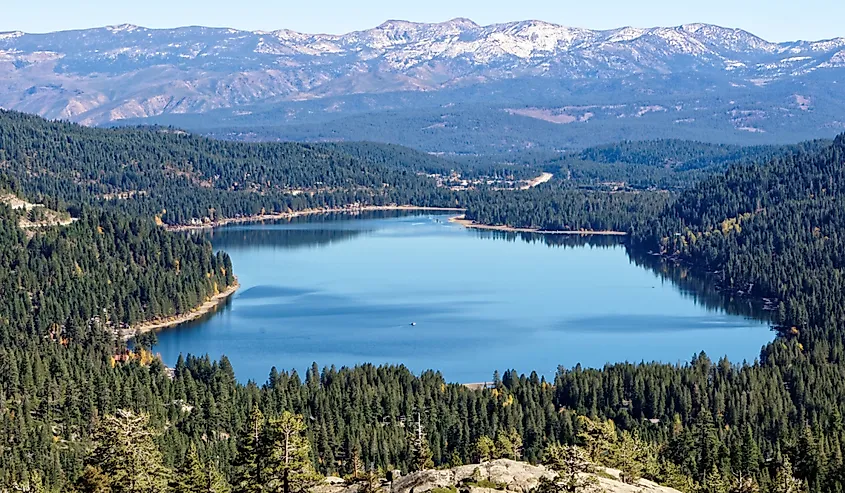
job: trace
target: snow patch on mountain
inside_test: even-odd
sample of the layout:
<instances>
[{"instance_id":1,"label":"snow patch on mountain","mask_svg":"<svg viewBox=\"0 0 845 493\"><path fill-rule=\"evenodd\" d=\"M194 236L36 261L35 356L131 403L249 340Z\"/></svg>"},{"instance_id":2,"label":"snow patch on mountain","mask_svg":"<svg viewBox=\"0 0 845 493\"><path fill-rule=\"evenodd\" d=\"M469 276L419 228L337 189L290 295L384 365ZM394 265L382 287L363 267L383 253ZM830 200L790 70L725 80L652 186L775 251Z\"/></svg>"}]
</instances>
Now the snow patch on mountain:
<instances>
[{"instance_id":1,"label":"snow patch on mountain","mask_svg":"<svg viewBox=\"0 0 845 493\"><path fill-rule=\"evenodd\" d=\"M145 30L145 29L135 25L129 24L122 24L120 25L106 26L105 29L114 34L121 33L131 33L140 30Z\"/></svg>"},{"instance_id":2,"label":"snow patch on mountain","mask_svg":"<svg viewBox=\"0 0 845 493\"><path fill-rule=\"evenodd\" d=\"M818 66L821 68L840 68L845 67L845 49L834 54L828 61L823 63Z\"/></svg>"},{"instance_id":3,"label":"snow patch on mountain","mask_svg":"<svg viewBox=\"0 0 845 493\"><path fill-rule=\"evenodd\" d=\"M839 36L839 38L809 43L809 50L816 52L827 52L839 49L845 47L845 38Z\"/></svg>"},{"instance_id":4,"label":"snow patch on mountain","mask_svg":"<svg viewBox=\"0 0 845 493\"><path fill-rule=\"evenodd\" d=\"M649 87L637 87L638 79L671 77L723 81L726 87L750 87L845 67L845 39L772 43L743 30L699 23L668 27L591 30L532 20L481 26L468 19L459 18L437 23L422 23L391 19L374 28L342 34L308 34L285 29L270 31L244 31L226 28L186 27L171 29L151 29L129 24L86 30L32 35L19 32L0 33L0 76L5 82L0 91L0 103L9 107L34 108L50 116L96 119L203 110L272 101L291 101L399 91L432 91L528 77L569 82L609 83L648 92ZM30 88L53 88L46 92Z\"/></svg>"}]
</instances>

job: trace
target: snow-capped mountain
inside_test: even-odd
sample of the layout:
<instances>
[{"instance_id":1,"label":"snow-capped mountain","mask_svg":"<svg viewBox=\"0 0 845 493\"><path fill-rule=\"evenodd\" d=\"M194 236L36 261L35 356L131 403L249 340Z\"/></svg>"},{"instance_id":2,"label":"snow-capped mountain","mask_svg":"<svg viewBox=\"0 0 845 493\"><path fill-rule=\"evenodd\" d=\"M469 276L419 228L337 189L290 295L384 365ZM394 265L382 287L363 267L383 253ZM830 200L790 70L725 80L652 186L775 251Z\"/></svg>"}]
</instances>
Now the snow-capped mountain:
<instances>
[{"instance_id":1,"label":"snow-capped mountain","mask_svg":"<svg viewBox=\"0 0 845 493\"><path fill-rule=\"evenodd\" d=\"M845 68L845 38L811 42L771 43L745 31L703 24L643 29L631 27L602 31L566 27L538 20L481 26L465 18L432 24L390 20L373 29L340 35L307 34L286 30L268 32L199 27L158 30L129 25L44 34L0 33L0 106L89 124L172 113L192 113L257 104L404 91L435 91L513 79L532 78L572 81L621 81L636 85L636 77L677 77L692 80L718 80L727 85L759 85Z\"/></svg>"}]
</instances>

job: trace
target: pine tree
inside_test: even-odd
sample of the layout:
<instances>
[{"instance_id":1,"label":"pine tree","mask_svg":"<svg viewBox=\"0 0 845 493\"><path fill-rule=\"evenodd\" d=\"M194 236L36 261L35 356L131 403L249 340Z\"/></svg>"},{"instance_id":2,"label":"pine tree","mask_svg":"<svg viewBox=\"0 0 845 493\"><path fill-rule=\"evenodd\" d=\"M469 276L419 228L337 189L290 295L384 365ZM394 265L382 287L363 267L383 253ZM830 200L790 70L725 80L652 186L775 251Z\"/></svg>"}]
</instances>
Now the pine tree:
<instances>
[{"instance_id":1,"label":"pine tree","mask_svg":"<svg viewBox=\"0 0 845 493\"><path fill-rule=\"evenodd\" d=\"M718 454L719 440L713 420L712 415L709 411L704 410L699 413L694 430L695 440L695 457L698 468L698 481L706 485L709 477L718 466Z\"/></svg>"},{"instance_id":2,"label":"pine tree","mask_svg":"<svg viewBox=\"0 0 845 493\"><path fill-rule=\"evenodd\" d=\"M683 473L680 466L664 458L658 460L657 468L657 472L654 479L660 484L669 487L682 491L692 491L694 484L693 479Z\"/></svg>"},{"instance_id":3,"label":"pine tree","mask_svg":"<svg viewBox=\"0 0 845 493\"><path fill-rule=\"evenodd\" d=\"M109 478L105 476L99 468L94 466L89 465L85 467L82 475L77 481L75 487L75 491L79 493L110 493Z\"/></svg>"},{"instance_id":4,"label":"pine tree","mask_svg":"<svg viewBox=\"0 0 845 493\"><path fill-rule=\"evenodd\" d=\"M358 481L359 485L358 493L382 493L384 490L382 486L380 477L375 472L371 471L360 477Z\"/></svg>"},{"instance_id":5,"label":"pine tree","mask_svg":"<svg viewBox=\"0 0 845 493\"><path fill-rule=\"evenodd\" d=\"M357 479L363 475L364 468L361 457L361 451L360 446L361 445L357 444L353 449L351 461L351 472L353 479Z\"/></svg>"},{"instance_id":6,"label":"pine tree","mask_svg":"<svg viewBox=\"0 0 845 493\"><path fill-rule=\"evenodd\" d=\"M512 449L511 449L514 460L521 460L523 453L523 446L524 446L522 437L515 428L511 428L508 435L509 439Z\"/></svg>"},{"instance_id":7,"label":"pine tree","mask_svg":"<svg viewBox=\"0 0 845 493\"><path fill-rule=\"evenodd\" d=\"M825 477L825 483L822 489L827 492L834 493L842 493L845 489L845 464L842 457L840 449L837 447L833 454L833 456L826 466Z\"/></svg>"},{"instance_id":8,"label":"pine tree","mask_svg":"<svg viewBox=\"0 0 845 493\"><path fill-rule=\"evenodd\" d=\"M497 434L492 455L496 458L505 458L514 460L518 460L521 456L522 452L523 444L521 435L513 427L507 432L500 430Z\"/></svg>"},{"instance_id":9,"label":"pine tree","mask_svg":"<svg viewBox=\"0 0 845 493\"><path fill-rule=\"evenodd\" d=\"M496 434L495 445L495 458L499 459L500 458L515 459L514 446L510 439L510 435L501 430ZM509 373L505 374L509 376Z\"/></svg>"},{"instance_id":10,"label":"pine tree","mask_svg":"<svg viewBox=\"0 0 845 493\"><path fill-rule=\"evenodd\" d=\"M696 490L697 493L729 493L723 477L715 465L710 468L710 469L702 482Z\"/></svg>"},{"instance_id":11,"label":"pine tree","mask_svg":"<svg viewBox=\"0 0 845 493\"><path fill-rule=\"evenodd\" d=\"M411 443L411 462L410 466L412 471L421 471L426 469L430 469L434 467L433 456L427 440L425 436L416 434L412 436Z\"/></svg>"},{"instance_id":12,"label":"pine tree","mask_svg":"<svg viewBox=\"0 0 845 493\"><path fill-rule=\"evenodd\" d=\"M642 444L638 438L628 432L623 432L620 438L612 449L612 465L621 471L620 477L623 482L630 484L636 484L643 475L644 463L647 458L644 444Z\"/></svg>"},{"instance_id":13,"label":"pine tree","mask_svg":"<svg viewBox=\"0 0 845 493\"><path fill-rule=\"evenodd\" d=\"M235 468L233 491L237 493L260 493L265 491L264 476L263 472L265 457L263 447L264 428L265 424L263 415L257 406L253 406L249 419L238 440L237 453L234 463Z\"/></svg>"},{"instance_id":14,"label":"pine tree","mask_svg":"<svg viewBox=\"0 0 845 493\"><path fill-rule=\"evenodd\" d=\"M758 471L762 456L758 446L754 438L753 432L750 425L746 425L745 433L743 439L740 449L739 466L739 480L755 475Z\"/></svg>"},{"instance_id":15,"label":"pine tree","mask_svg":"<svg viewBox=\"0 0 845 493\"><path fill-rule=\"evenodd\" d=\"M267 468L267 482L271 491L286 493L298 493L304 491L313 484L316 478L310 458L310 443L305 435L306 427L302 416L284 411L281 416L270 420L266 437L269 454Z\"/></svg>"},{"instance_id":16,"label":"pine tree","mask_svg":"<svg viewBox=\"0 0 845 493\"><path fill-rule=\"evenodd\" d=\"M585 453L578 447L553 444L546 448L543 461L544 465L556 473L554 478L542 477L537 488L537 493L581 493L598 491L598 480L594 477L587 474L594 472L593 466L589 461Z\"/></svg>"},{"instance_id":17,"label":"pine tree","mask_svg":"<svg viewBox=\"0 0 845 493\"><path fill-rule=\"evenodd\" d=\"M588 455L589 459L595 463L601 463L607 460L612 448L613 443L617 440L615 425L611 420L603 421L594 421L585 416L579 416L578 421L579 429L578 438L580 442L584 447Z\"/></svg>"},{"instance_id":18,"label":"pine tree","mask_svg":"<svg viewBox=\"0 0 845 493\"><path fill-rule=\"evenodd\" d=\"M175 493L208 493L207 483L208 481L207 474L200 460L195 443L191 443L182 463L175 473L172 488Z\"/></svg>"},{"instance_id":19,"label":"pine tree","mask_svg":"<svg viewBox=\"0 0 845 493\"><path fill-rule=\"evenodd\" d=\"M210 463L206 468L206 474L203 492L208 493L231 493L232 491L231 485L227 482L224 476L217 467Z\"/></svg>"},{"instance_id":20,"label":"pine tree","mask_svg":"<svg viewBox=\"0 0 845 493\"><path fill-rule=\"evenodd\" d=\"M479 437L474 446L474 456L477 461L482 463L493 460L496 446L492 439L488 436L484 435L484 436Z\"/></svg>"},{"instance_id":21,"label":"pine tree","mask_svg":"<svg viewBox=\"0 0 845 493\"><path fill-rule=\"evenodd\" d=\"M803 483L795 477L791 463L787 457L784 457L783 462L776 472L771 489L773 493L801 493L803 490Z\"/></svg>"},{"instance_id":22,"label":"pine tree","mask_svg":"<svg viewBox=\"0 0 845 493\"><path fill-rule=\"evenodd\" d=\"M104 476L108 478L111 491L115 493L158 493L167 487L170 472L163 464L162 456L153 440L157 434L149 425L149 415L142 413L137 414L127 410L119 410L113 415L105 416L95 435L96 448L88 459L87 464L99 469Z\"/></svg>"},{"instance_id":23,"label":"pine tree","mask_svg":"<svg viewBox=\"0 0 845 493\"><path fill-rule=\"evenodd\" d=\"M12 491L24 493L48 493L47 489L44 485L41 475L36 472L31 472L28 476L28 478L23 481L12 484Z\"/></svg>"},{"instance_id":24,"label":"pine tree","mask_svg":"<svg viewBox=\"0 0 845 493\"><path fill-rule=\"evenodd\" d=\"M805 426L798 441L795 457L794 472L796 477L805 481L812 487L816 485L821 468L820 459L820 450L812 431L809 426Z\"/></svg>"},{"instance_id":25,"label":"pine tree","mask_svg":"<svg viewBox=\"0 0 845 493\"><path fill-rule=\"evenodd\" d=\"M463 460L462 460L460 455L457 451L453 451L449 458L449 462L448 463L450 467L458 467L463 465Z\"/></svg>"}]
</instances>

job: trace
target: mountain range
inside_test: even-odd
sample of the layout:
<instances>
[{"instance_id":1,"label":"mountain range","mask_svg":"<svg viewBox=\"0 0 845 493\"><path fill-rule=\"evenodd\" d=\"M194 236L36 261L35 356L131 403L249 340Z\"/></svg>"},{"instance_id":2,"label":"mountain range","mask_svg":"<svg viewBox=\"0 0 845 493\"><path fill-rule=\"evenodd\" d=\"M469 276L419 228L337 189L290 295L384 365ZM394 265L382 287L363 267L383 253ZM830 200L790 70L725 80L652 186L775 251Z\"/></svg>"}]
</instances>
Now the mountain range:
<instances>
[{"instance_id":1,"label":"mountain range","mask_svg":"<svg viewBox=\"0 0 845 493\"><path fill-rule=\"evenodd\" d=\"M382 122L375 134L411 124L411 135L384 140L418 142L424 133L445 133L459 120L483 113L481 121L498 120L538 125L567 136L563 141L492 143L496 149L576 146L580 133L595 135L597 126L610 137L636 137L640 131L625 130L633 119L654 118L655 136L684 137L705 128L716 129L711 141L779 141L833 134L845 128L842 85L845 81L845 39L772 43L743 30L700 24L642 29L629 27L601 31L568 27L535 20L482 26L461 18L432 24L390 20L375 28L341 35L307 34L286 30L268 32L202 27L151 29L129 25L42 34L0 33L0 107L93 125L127 122L173 123L237 138L340 140L355 138L355 119ZM438 146L439 138L429 147L458 152L478 152L477 146ZM466 140L460 131L449 140ZM418 123L405 122L411 112Z\"/></svg>"}]
</instances>

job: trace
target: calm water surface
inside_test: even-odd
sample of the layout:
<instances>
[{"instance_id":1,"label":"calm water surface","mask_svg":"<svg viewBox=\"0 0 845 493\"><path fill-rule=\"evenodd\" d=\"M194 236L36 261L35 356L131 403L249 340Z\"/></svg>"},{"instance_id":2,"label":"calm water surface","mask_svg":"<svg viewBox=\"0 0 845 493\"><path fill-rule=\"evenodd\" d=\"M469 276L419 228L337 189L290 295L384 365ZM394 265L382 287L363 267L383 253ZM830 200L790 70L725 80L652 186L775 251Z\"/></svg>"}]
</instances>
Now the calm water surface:
<instances>
[{"instance_id":1,"label":"calm water surface","mask_svg":"<svg viewBox=\"0 0 845 493\"><path fill-rule=\"evenodd\" d=\"M270 368L306 370L315 360L320 366L366 363L403 363L415 372L437 368L451 381L466 382L489 381L494 370L514 369L552 376L558 365L601 366L608 362L637 361L684 362L703 349L714 359L726 354L733 361L753 360L772 335L764 322L726 312L718 302L712 302L631 259L618 239L547 238L474 231L447 222L447 216L414 215L384 218L314 217L294 223L241 225L219 229L208 235L215 247L229 252L242 287L228 304L206 319L161 332L157 349L169 366L182 354L228 355L240 380L265 381Z\"/></svg>"}]
</instances>

